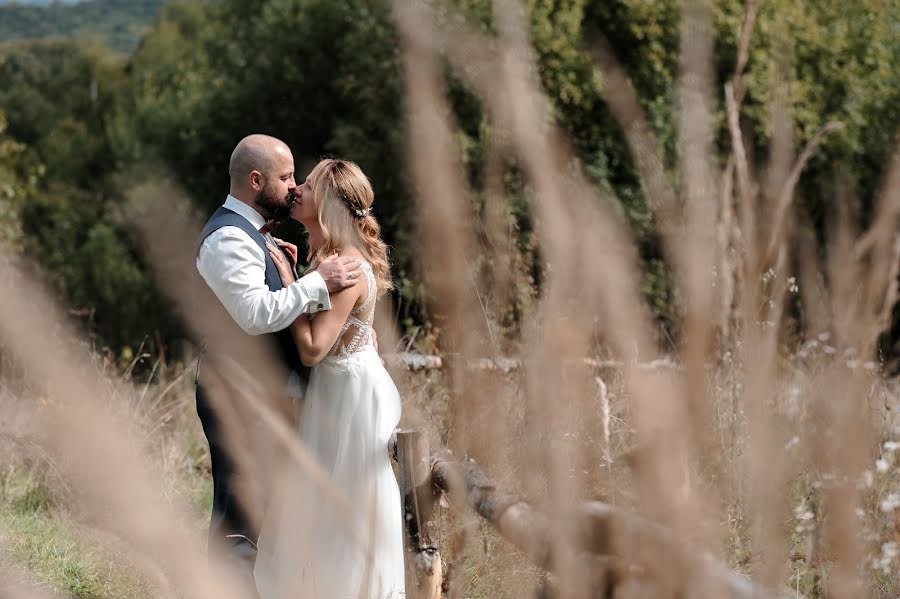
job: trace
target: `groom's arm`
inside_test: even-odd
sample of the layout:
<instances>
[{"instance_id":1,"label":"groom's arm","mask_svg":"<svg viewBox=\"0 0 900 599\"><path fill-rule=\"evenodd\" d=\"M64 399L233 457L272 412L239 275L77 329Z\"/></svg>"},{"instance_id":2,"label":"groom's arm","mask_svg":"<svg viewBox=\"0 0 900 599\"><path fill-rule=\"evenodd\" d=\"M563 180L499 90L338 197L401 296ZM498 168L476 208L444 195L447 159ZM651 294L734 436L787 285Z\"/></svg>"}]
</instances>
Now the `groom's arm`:
<instances>
[{"instance_id":1,"label":"groom's arm","mask_svg":"<svg viewBox=\"0 0 900 599\"><path fill-rule=\"evenodd\" d=\"M313 313L331 308L326 283L320 274L313 272L278 291L270 291L265 284L265 264L263 250L242 231L235 227L221 227L205 239L199 250L196 266L204 280L240 328L249 334L254 335L275 332L286 328L302 313Z\"/></svg>"}]
</instances>

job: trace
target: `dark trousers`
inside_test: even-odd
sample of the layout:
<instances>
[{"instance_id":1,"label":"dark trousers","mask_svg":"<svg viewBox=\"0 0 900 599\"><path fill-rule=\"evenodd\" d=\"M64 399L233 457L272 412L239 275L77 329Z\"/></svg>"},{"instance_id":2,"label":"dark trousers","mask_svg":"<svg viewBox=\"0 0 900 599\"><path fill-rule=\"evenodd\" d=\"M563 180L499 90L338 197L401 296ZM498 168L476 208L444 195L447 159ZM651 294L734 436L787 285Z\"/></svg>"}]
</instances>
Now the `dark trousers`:
<instances>
[{"instance_id":1,"label":"dark trousers","mask_svg":"<svg viewBox=\"0 0 900 599\"><path fill-rule=\"evenodd\" d=\"M209 444L213 485L213 500L209 534L209 545L225 546L228 553L227 558L235 564L236 573L245 580L249 589L255 590L253 575L257 550L256 546L260 532L253 525L238 496L237 473L234 461L226 448L226 440L221 424L203 387L198 383L196 387L196 409Z\"/></svg>"}]
</instances>

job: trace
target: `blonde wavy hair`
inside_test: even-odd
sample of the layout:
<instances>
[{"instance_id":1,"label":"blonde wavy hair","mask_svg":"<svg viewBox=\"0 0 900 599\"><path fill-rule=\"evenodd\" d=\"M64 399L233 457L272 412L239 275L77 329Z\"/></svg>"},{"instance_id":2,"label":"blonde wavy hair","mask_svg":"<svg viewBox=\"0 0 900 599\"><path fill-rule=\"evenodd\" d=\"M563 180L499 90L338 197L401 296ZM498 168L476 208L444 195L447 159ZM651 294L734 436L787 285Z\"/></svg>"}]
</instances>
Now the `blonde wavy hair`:
<instances>
[{"instance_id":1,"label":"blonde wavy hair","mask_svg":"<svg viewBox=\"0 0 900 599\"><path fill-rule=\"evenodd\" d=\"M387 246L380 238L380 226L370 210L374 200L374 193L370 182L358 165L350 161L337 159L322 159L310 173L310 186L318 203L318 220L325 240L320 247L310 250L307 261L311 264L319 262L325 257L337 251L350 247L357 248L372 266L379 295L393 288L389 267Z\"/></svg>"}]
</instances>

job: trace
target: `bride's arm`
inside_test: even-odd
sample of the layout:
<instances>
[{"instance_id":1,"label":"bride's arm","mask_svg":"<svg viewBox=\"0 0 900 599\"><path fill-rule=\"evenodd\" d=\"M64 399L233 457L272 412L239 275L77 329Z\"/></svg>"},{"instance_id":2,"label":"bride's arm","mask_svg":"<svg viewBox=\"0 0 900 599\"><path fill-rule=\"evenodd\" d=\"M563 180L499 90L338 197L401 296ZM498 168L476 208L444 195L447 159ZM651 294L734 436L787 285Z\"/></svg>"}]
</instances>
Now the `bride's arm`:
<instances>
[{"instance_id":1,"label":"bride's arm","mask_svg":"<svg viewBox=\"0 0 900 599\"><path fill-rule=\"evenodd\" d=\"M300 354L301 362L306 366L313 366L322 360L335 343L345 322L361 294L359 282L352 286L331 294L331 309L318 313L314 319L303 313L291 324L290 329ZM267 243L271 255L284 285L293 283L293 273L289 264L281 251Z\"/></svg>"},{"instance_id":2,"label":"bride's arm","mask_svg":"<svg viewBox=\"0 0 900 599\"><path fill-rule=\"evenodd\" d=\"M306 366L313 366L324 358L337 340L343 326L360 295L358 284L331 295L332 306L330 310L318 312L314 318L302 313L291 325L290 329L300 354L301 362Z\"/></svg>"}]
</instances>

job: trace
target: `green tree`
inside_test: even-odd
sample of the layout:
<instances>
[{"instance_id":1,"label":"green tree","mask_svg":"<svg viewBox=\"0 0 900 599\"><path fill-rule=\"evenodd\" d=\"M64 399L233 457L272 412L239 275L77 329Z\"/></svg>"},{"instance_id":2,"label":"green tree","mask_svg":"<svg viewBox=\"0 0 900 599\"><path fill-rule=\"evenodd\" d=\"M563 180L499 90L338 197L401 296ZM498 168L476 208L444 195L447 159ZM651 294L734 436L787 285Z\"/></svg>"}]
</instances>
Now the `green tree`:
<instances>
[{"instance_id":1,"label":"green tree","mask_svg":"<svg viewBox=\"0 0 900 599\"><path fill-rule=\"evenodd\" d=\"M391 245L400 291L401 316L421 322L430 317L421 310L425 291L413 273L415 219L405 170L405 120L399 47L388 4L382 0L225 0L205 3L176 0L168 2L128 62L98 45L65 40L16 44L0 50L0 106L7 113L10 137L27 144L33 164L49 165L33 186L38 197L26 210L25 228L39 247L59 239L69 255L40 248L47 269L77 306L95 305L98 325L121 342L133 343L148 323L165 321L159 300L132 303L148 320L131 327L132 294L154 296L142 265L115 214L124 190L118 173L140 173L140 164L165 164L206 214L219 204L227 191L226 160L237 140L250 132L266 132L284 139L295 151L300 176L322 154L336 154L356 160L372 179L377 196L376 211ZM755 164L765 164L772 131L769 111L778 66L782 64L791 100L794 144L799 147L828 119L847 123L842 133L827 138L798 186L802 206L824 236L836 169L853 185L861 200L860 220L867 219L898 124L900 40L895 34L900 11L896 2L831 0L812 5L795 0L762 3L752 42L742 123L751 133L749 150ZM529 0L526 4L539 75L556 119L572 140L577 155L599 190L607 190L632 228L645 266L644 289L657 315L670 325L678 319L668 267L624 137L603 99L604 78L590 54L600 36L606 38L635 87L677 188L677 85L679 5L675 0ZM475 94L450 72L448 96L459 126L459 153L472 182L474 212L482 210L483 164L492 129ZM540 263L517 165L507 164L508 219L517 238L523 287L508 315L513 325L527 305L527 288L540 282ZM739 0L714 0L716 118L719 146L728 149L720 89L733 70L743 5ZM490 0L454 0L449 3L475 27L491 36L493 26ZM282 234L297 239L297 229L284 224ZM101 272L116 273L105 284ZM103 267L88 266L86 256Z\"/></svg>"},{"instance_id":2,"label":"green tree","mask_svg":"<svg viewBox=\"0 0 900 599\"><path fill-rule=\"evenodd\" d=\"M25 145L16 141L6 134L6 115L0 110L0 250L7 252L16 252L20 250L23 242L23 235L21 221L21 210L23 205L34 192L35 183L44 168L36 163L32 153L29 153Z\"/></svg>"},{"instance_id":3,"label":"green tree","mask_svg":"<svg viewBox=\"0 0 900 599\"><path fill-rule=\"evenodd\" d=\"M152 153L178 167L179 176L207 211L219 203L225 191L224 162L238 137L255 130L282 136L294 149L302 166L326 151L356 159L375 182L379 210L400 271L410 273L411 193L403 173L404 140L402 78L395 35L387 5L376 0L275 0L257 1L233 0L203 7L176 4L166 10L132 62L138 128ZM646 267L645 289L658 315L673 322L671 283L656 231L624 139L603 98L603 79L590 55L599 34L607 38L632 81L671 169L675 163L679 4L673 0L649 3L638 0L529 0L527 6L539 75L557 118L598 187L614 190L621 211L632 225ZM794 0L763 5L752 42L744 120L754 133L752 155L765 159L770 138L769 107L773 85L772 65L785 51L777 27L790 34L789 87L796 107L793 116L798 147L826 120L839 119L849 123L844 135L829 138L799 186L810 211L823 213L830 200L831 165L839 161L859 190L865 204L870 205L893 132L898 128L896 55L900 48L890 24L897 21L897 6L873 0L860 3L832 0L811 7ZM451 76L449 94L461 131L460 152L478 196L486 136L491 133L477 98ZM720 141L727 145L720 86L731 76L744 3L735 0L714 2L716 93ZM453 4L481 31L492 31L491 6L487 0L456 0ZM513 187L511 214L525 239L530 228L517 183ZM409 293L420 294L418 285L400 285ZM511 180L516 181L516 165L510 165Z\"/></svg>"},{"instance_id":4,"label":"green tree","mask_svg":"<svg viewBox=\"0 0 900 599\"><path fill-rule=\"evenodd\" d=\"M135 347L147 336L157 331L169 340L177 330L150 279L126 232L119 223L115 206L101 194L72 187L60 182L51 182L41 189L23 206L22 217L28 252L39 260L50 284L58 290L77 314L82 317L90 332L99 336L98 343L116 351L125 346Z\"/></svg>"},{"instance_id":5,"label":"green tree","mask_svg":"<svg viewBox=\"0 0 900 599\"><path fill-rule=\"evenodd\" d=\"M70 40L43 42L27 42L10 46L0 53L0 104L6 112L10 134L36 151L41 161L49 167L51 179L66 181L82 187L96 186L100 179L114 168L116 162L106 135L107 122L111 117L123 74L123 62L107 49L95 43Z\"/></svg>"},{"instance_id":6,"label":"green tree","mask_svg":"<svg viewBox=\"0 0 900 599\"><path fill-rule=\"evenodd\" d=\"M116 350L125 345L136 347L144 337L156 330L167 341L180 334L172 318L158 295L118 213L126 191L120 184L115 174L127 164L116 154L111 135L119 107L125 62L97 43L68 40L54 40L10 45L0 55L0 106L7 112L10 134L27 145L30 163L49 165L31 173L29 194L10 211L21 214L22 247L37 258L44 274L99 338L98 343Z\"/></svg>"}]
</instances>

